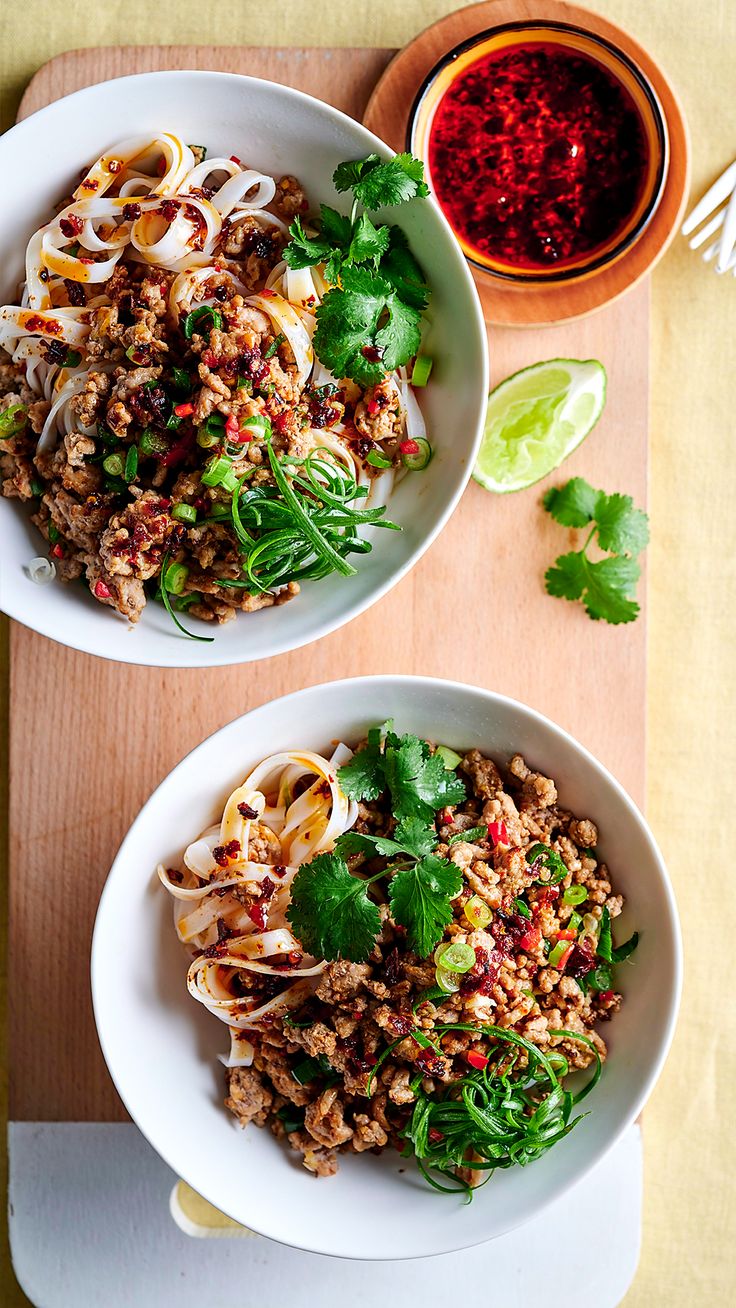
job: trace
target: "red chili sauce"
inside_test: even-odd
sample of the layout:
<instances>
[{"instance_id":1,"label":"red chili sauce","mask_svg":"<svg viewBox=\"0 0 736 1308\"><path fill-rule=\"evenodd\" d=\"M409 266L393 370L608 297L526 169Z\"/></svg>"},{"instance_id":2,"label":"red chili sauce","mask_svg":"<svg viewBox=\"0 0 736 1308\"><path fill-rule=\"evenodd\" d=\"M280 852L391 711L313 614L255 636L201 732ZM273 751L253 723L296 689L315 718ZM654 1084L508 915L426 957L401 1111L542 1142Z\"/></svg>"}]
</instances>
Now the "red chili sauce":
<instances>
[{"instance_id":1,"label":"red chili sauce","mask_svg":"<svg viewBox=\"0 0 736 1308\"><path fill-rule=\"evenodd\" d=\"M624 227L639 202L647 170L648 147L640 115L629 92L601 64L576 51L545 42L519 43L488 53L458 75L438 104L430 132L428 158L434 193L455 231L481 263L503 263L522 270L554 270L608 245Z\"/></svg>"}]
</instances>

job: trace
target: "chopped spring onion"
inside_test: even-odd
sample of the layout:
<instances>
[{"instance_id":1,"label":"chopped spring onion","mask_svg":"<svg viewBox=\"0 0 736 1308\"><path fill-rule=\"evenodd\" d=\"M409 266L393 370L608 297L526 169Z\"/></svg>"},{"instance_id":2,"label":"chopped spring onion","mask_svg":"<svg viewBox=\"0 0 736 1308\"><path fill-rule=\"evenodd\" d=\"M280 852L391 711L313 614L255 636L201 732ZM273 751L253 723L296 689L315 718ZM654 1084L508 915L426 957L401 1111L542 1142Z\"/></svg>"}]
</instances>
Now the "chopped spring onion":
<instances>
[{"instance_id":1,"label":"chopped spring onion","mask_svg":"<svg viewBox=\"0 0 736 1308\"><path fill-rule=\"evenodd\" d=\"M475 950L468 944L461 942L451 942L451 943L439 946L434 955L434 960L437 966L444 970L462 973L469 971L475 965L476 959Z\"/></svg>"},{"instance_id":2,"label":"chopped spring onion","mask_svg":"<svg viewBox=\"0 0 736 1308\"><path fill-rule=\"evenodd\" d=\"M28 565L28 572L31 580L36 584L41 585L45 585L52 581L56 575L56 569L54 563L50 560L41 556L31 559Z\"/></svg>"},{"instance_id":3,"label":"chopped spring onion","mask_svg":"<svg viewBox=\"0 0 736 1308\"><path fill-rule=\"evenodd\" d=\"M392 467L392 461L384 456L378 450L371 450L366 457L366 461L369 465L383 469Z\"/></svg>"},{"instance_id":4,"label":"chopped spring onion","mask_svg":"<svg viewBox=\"0 0 736 1308\"><path fill-rule=\"evenodd\" d=\"M206 466L201 478L202 484L208 487L214 487L220 485L226 485L226 481L232 473L232 464L230 460L221 456L214 456ZM226 488L232 491L236 487L232 485Z\"/></svg>"},{"instance_id":5,"label":"chopped spring onion","mask_svg":"<svg viewBox=\"0 0 736 1308\"><path fill-rule=\"evenodd\" d=\"M128 449L126 456L123 475L126 482L129 483L133 481L137 475L139 455L138 447L132 444Z\"/></svg>"},{"instance_id":6,"label":"chopped spring onion","mask_svg":"<svg viewBox=\"0 0 736 1308\"><path fill-rule=\"evenodd\" d=\"M427 385L432 370L433 360L431 356L420 354L416 356L411 376L411 385L418 387L423 387Z\"/></svg>"},{"instance_id":7,"label":"chopped spring onion","mask_svg":"<svg viewBox=\"0 0 736 1308\"><path fill-rule=\"evenodd\" d=\"M252 380L249 378L238 374L236 382L236 390L245 389L248 393L252 392Z\"/></svg>"},{"instance_id":8,"label":"chopped spring onion","mask_svg":"<svg viewBox=\"0 0 736 1308\"><path fill-rule=\"evenodd\" d=\"M205 324L205 319L211 318L211 328L221 330L223 326L223 319L221 314L211 306L202 306L188 313L184 325L184 335L187 340L191 340L195 330L200 334Z\"/></svg>"},{"instance_id":9,"label":"chopped spring onion","mask_svg":"<svg viewBox=\"0 0 736 1308\"><path fill-rule=\"evenodd\" d=\"M263 360L267 360L274 356L285 339L284 333L279 333L264 352L262 356Z\"/></svg>"},{"instance_id":10,"label":"chopped spring onion","mask_svg":"<svg viewBox=\"0 0 736 1308\"><path fill-rule=\"evenodd\" d=\"M442 760L446 769L453 771L458 767L462 760L462 757L454 751L443 745L441 745L436 748L435 752Z\"/></svg>"},{"instance_id":11,"label":"chopped spring onion","mask_svg":"<svg viewBox=\"0 0 736 1308\"><path fill-rule=\"evenodd\" d=\"M563 892L561 899L561 903L567 905L577 905L581 903L588 897L588 893L585 887L580 885L572 885Z\"/></svg>"},{"instance_id":12,"label":"chopped spring onion","mask_svg":"<svg viewBox=\"0 0 736 1308\"><path fill-rule=\"evenodd\" d=\"M433 452L430 444L424 437L418 437L412 443L420 448L415 452L402 451L402 462L407 469L414 471L420 471L425 469L429 464L432 458ZM401 444L407 444L410 442L404 442Z\"/></svg>"},{"instance_id":13,"label":"chopped spring onion","mask_svg":"<svg viewBox=\"0 0 736 1308\"><path fill-rule=\"evenodd\" d=\"M162 574L163 587L170 594L181 595L189 573L188 567L181 563L175 562L167 565Z\"/></svg>"},{"instance_id":14,"label":"chopped spring onion","mask_svg":"<svg viewBox=\"0 0 736 1308\"><path fill-rule=\"evenodd\" d=\"M556 944L549 953L548 962L549 966L554 968L561 964L563 959L564 955L568 953L571 947L569 942L563 939Z\"/></svg>"},{"instance_id":15,"label":"chopped spring onion","mask_svg":"<svg viewBox=\"0 0 736 1308\"><path fill-rule=\"evenodd\" d=\"M551 875L544 877L537 877L537 883L544 885L555 885L562 881L568 874L568 869L557 851L542 843L537 843L526 851L526 858L528 863L533 866L539 865Z\"/></svg>"},{"instance_id":16,"label":"chopped spring onion","mask_svg":"<svg viewBox=\"0 0 736 1308\"><path fill-rule=\"evenodd\" d=\"M486 839L488 834L488 830L486 826L478 826L455 833L448 842L449 847L458 842L476 843L479 839Z\"/></svg>"},{"instance_id":17,"label":"chopped spring onion","mask_svg":"<svg viewBox=\"0 0 736 1308\"><path fill-rule=\"evenodd\" d=\"M51 544L57 543L60 539L61 534L53 522L50 522L48 528L48 538Z\"/></svg>"},{"instance_id":18,"label":"chopped spring onion","mask_svg":"<svg viewBox=\"0 0 736 1308\"><path fill-rule=\"evenodd\" d=\"M435 978L437 986L440 990L447 994L455 993L459 990L462 983L462 979L460 974L456 972L452 972L438 966L435 971Z\"/></svg>"},{"instance_id":19,"label":"chopped spring onion","mask_svg":"<svg viewBox=\"0 0 736 1308\"><path fill-rule=\"evenodd\" d=\"M272 434L272 430L270 420L264 416L254 415L244 420L240 428L241 431L246 428L253 432L254 436L258 439L264 441L270 439Z\"/></svg>"},{"instance_id":20,"label":"chopped spring onion","mask_svg":"<svg viewBox=\"0 0 736 1308\"><path fill-rule=\"evenodd\" d=\"M116 452L107 456L103 461L103 470L111 477L120 478L123 476L124 464L121 455Z\"/></svg>"},{"instance_id":21,"label":"chopped spring onion","mask_svg":"<svg viewBox=\"0 0 736 1308\"><path fill-rule=\"evenodd\" d=\"M169 442L164 436L146 427L141 436L139 444L140 451L143 455L150 456L158 456L167 453L170 447Z\"/></svg>"},{"instance_id":22,"label":"chopped spring onion","mask_svg":"<svg viewBox=\"0 0 736 1308\"><path fill-rule=\"evenodd\" d=\"M44 485L38 478L32 478L31 483L31 491L34 497L38 497L42 496L44 492Z\"/></svg>"},{"instance_id":23,"label":"chopped spring onion","mask_svg":"<svg viewBox=\"0 0 736 1308\"><path fill-rule=\"evenodd\" d=\"M165 585L161 585L156 597L161 599L169 616L177 628L187 638L203 642L210 643L214 642L214 637L201 635L190 632L181 622L175 613L171 596ZM167 552L163 559L161 573L162 577L166 575L169 565L169 556ZM189 596L178 599L175 595L174 602L178 607L185 607L184 601L189 599Z\"/></svg>"},{"instance_id":24,"label":"chopped spring onion","mask_svg":"<svg viewBox=\"0 0 736 1308\"><path fill-rule=\"evenodd\" d=\"M175 504L171 510L171 515L172 519L188 524L192 524L196 523L197 517L197 511L194 506L183 502Z\"/></svg>"},{"instance_id":25,"label":"chopped spring onion","mask_svg":"<svg viewBox=\"0 0 736 1308\"><path fill-rule=\"evenodd\" d=\"M568 920L567 924L568 928L577 932L582 924L582 918L577 912L573 912Z\"/></svg>"},{"instance_id":26,"label":"chopped spring onion","mask_svg":"<svg viewBox=\"0 0 736 1308\"><path fill-rule=\"evenodd\" d=\"M518 897L514 899L514 904L517 912L527 919L531 919L531 911L525 901Z\"/></svg>"},{"instance_id":27,"label":"chopped spring onion","mask_svg":"<svg viewBox=\"0 0 736 1308\"><path fill-rule=\"evenodd\" d=\"M491 920L492 916L492 912L489 906L477 895L473 895L467 902L464 907L464 915L473 927L483 929Z\"/></svg>"},{"instance_id":28,"label":"chopped spring onion","mask_svg":"<svg viewBox=\"0 0 736 1308\"><path fill-rule=\"evenodd\" d=\"M146 352L142 350L140 346L133 344L126 349L125 354L130 361L140 366L145 364L148 360L148 356Z\"/></svg>"},{"instance_id":29,"label":"chopped spring onion","mask_svg":"<svg viewBox=\"0 0 736 1308\"><path fill-rule=\"evenodd\" d=\"M208 449L222 443L224 433L224 429L220 428L219 432L215 430L208 430L205 424L198 429L196 439L199 446L204 449Z\"/></svg>"},{"instance_id":30,"label":"chopped spring onion","mask_svg":"<svg viewBox=\"0 0 736 1308\"><path fill-rule=\"evenodd\" d=\"M26 406L21 404L13 404L0 413L0 440L8 439L19 433L25 428L28 418Z\"/></svg>"},{"instance_id":31,"label":"chopped spring onion","mask_svg":"<svg viewBox=\"0 0 736 1308\"><path fill-rule=\"evenodd\" d=\"M75 368L80 364L82 356L78 350L69 349L64 359L63 366L67 368Z\"/></svg>"}]
</instances>

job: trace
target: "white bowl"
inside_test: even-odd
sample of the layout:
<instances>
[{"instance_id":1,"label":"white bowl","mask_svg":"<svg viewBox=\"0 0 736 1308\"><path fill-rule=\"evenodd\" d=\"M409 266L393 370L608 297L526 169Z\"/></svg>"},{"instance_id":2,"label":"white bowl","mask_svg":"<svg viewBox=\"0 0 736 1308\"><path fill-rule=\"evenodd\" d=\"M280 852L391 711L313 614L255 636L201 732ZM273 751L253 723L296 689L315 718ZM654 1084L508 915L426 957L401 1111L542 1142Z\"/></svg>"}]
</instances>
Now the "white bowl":
<instances>
[{"instance_id":1,"label":"white bowl","mask_svg":"<svg viewBox=\"0 0 736 1308\"><path fill-rule=\"evenodd\" d=\"M216 733L186 757L152 795L123 842L102 895L92 945L92 989L98 1033L109 1070L126 1107L154 1148L194 1189L233 1218L265 1236L311 1251L353 1258L386 1259L433 1255L475 1245L521 1224L561 1194L593 1167L639 1114L659 1074L673 1034L680 993L681 943L673 894L662 857L643 818L619 784L582 746L540 714L502 695L442 680L388 676L349 680L309 688L262 706ZM400 731L412 731L461 750L476 746L504 761L519 750L530 763L555 779L563 805L599 824L599 847L627 904L620 925L621 938L638 928L642 939L631 964L620 968L616 979L626 1002L605 1031L610 1050L601 1081L584 1106L591 1111L567 1138L530 1166L497 1173L469 1204L428 1189L414 1165L393 1153L342 1156L336 1178L315 1180L267 1129L239 1129L223 1105L224 1079L217 1053L226 1051L227 1031L188 996L185 985L186 961L173 929L170 901L153 875L156 862L172 863L188 841L220 816L225 798L253 764L273 751L297 747L326 750L337 737L352 743L389 717Z\"/></svg>"},{"instance_id":2,"label":"white bowl","mask_svg":"<svg viewBox=\"0 0 736 1308\"><path fill-rule=\"evenodd\" d=\"M459 247L436 203L426 199L386 213L389 221L399 221L427 274L433 292L424 347L435 359L432 381L421 399L435 456L425 473L407 476L391 498L389 512L404 532L376 532L373 552L360 560L358 575L307 584L295 602L238 618L222 629L198 622L192 628L216 637L212 645L191 641L179 635L161 605L149 604L136 630L93 599L81 585L53 584L41 589L28 578L27 562L43 551L44 543L18 501L0 500L3 540L0 608L22 623L73 648L128 663L162 666L225 665L269 657L317 640L358 615L388 591L415 564L448 520L471 474L481 430L488 385L486 334L477 292ZM184 71L145 74L102 83L72 94L33 115L0 138L0 167L22 202L3 205L0 214L0 302L15 302L27 239L75 184L80 168L117 140L153 129L173 130L185 140L205 143L215 154L236 154L270 174L296 173L312 202L337 203L331 177L337 163L375 151L387 158L393 152L358 123L312 97L266 81L223 73Z\"/></svg>"}]
</instances>

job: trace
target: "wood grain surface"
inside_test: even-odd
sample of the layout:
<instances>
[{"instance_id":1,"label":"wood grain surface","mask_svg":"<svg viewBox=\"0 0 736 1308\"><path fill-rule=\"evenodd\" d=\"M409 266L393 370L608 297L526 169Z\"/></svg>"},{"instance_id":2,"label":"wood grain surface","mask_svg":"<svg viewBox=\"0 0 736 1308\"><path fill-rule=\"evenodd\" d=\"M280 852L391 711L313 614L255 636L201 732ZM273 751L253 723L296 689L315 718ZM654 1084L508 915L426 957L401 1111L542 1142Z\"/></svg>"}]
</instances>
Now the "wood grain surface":
<instances>
[{"instance_id":1,"label":"wood grain surface","mask_svg":"<svg viewBox=\"0 0 736 1308\"><path fill-rule=\"evenodd\" d=\"M211 670L171 671L117 665L72 652L14 624L11 648L10 841L10 1117L28 1120L116 1120L125 1117L99 1052L92 1016L88 965L90 936L100 890L124 832L155 785L201 738L248 709L285 692L338 677L379 672L422 673L472 682L514 695L548 714L593 750L641 804L644 798L646 613L628 629L590 623L580 608L545 596L542 580L545 567L571 544L574 534L555 525L539 507L544 484L524 494L494 498L472 482L450 524L414 571L372 610L316 645L265 663ZM490 329L491 371L496 381L529 362L557 356L600 357L609 371L609 402L599 426L565 466L564 477L580 472L601 488L630 492L640 505L646 501L649 313L648 286L645 282L624 299L580 322L532 332ZM67 54L45 66L34 79L23 102L24 114L81 85L141 69L196 66L254 73L313 91L360 117L373 81L387 63L389 51L209 49L96 49Z\"/></svg>"},{"instance_id":2,"label":"wood grain surface","mask_svg":"<svg viewBox=\"0 0 736 1308\"><path fill-rule=\"evenodd\" d=\"M487 321L498 324L524 326L555 323L580 317L626 293L647 275L663 255L680 226L687 200L690 174L688 128L678 97L666 75L645 49L628 33L601 16L564 0L482 0L445 16L418 35L392 61L375 88L363 117L368 127L397 150L406 149L408 118L417 93L439 59L459 44L492 27L514 22L551 20L576 25L612 43L629 56L645 74L659 99L669 134L670 162L661 201L642 235L615 263L596 270L583 279L551 285L516 285L476 272L476 281Z\"/></svg>"}]
</instances>

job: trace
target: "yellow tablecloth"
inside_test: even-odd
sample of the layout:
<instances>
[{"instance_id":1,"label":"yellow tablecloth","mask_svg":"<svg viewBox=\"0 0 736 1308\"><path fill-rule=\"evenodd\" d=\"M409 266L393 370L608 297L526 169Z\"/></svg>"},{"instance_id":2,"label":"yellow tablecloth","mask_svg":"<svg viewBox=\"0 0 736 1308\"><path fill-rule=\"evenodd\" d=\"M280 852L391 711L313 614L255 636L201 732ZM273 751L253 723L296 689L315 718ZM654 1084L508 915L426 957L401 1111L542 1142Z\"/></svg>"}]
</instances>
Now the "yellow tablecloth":
<instances>
[{"instance_id":1,"label":"yellow tablecloth","mask_svg":"<svg viewBox=\"0 0 736 1308\"><path fill-rule=\"evenodd\" d=\"M654 275L651 545L650 550L649 815L672 871L683 920L687 968L682 1014L673 1053L645 1116L646 1178L642 1259L625 1307L718 1308L730 1301L736 1279L736 1252L727 1214L736 1202L736 1142L728 1109L736 1078L736 1021L729 959L736 943L736 897L732 888L733 836L729 805L736 775L736 658L736 528L732 406L736 393L730 369L730 343L736 336L736 287L731 277L718 279L678 241ZM65 49L104 44L177 43L402 45L432 20L459 6L439 0L374 0L365 7L327 0L315 7L284 0L235 0L229 9L195 0L106 0L7 0L0 17L0 123L9 127L24 86L41 63ZM736 100L733 95L736 7L734 0L648 0L597 0L596 8L633 32L662 62L683 96L692 132L695 192L702 191L736 151ZM18 1289L13 1296L7 1252L0 1273L9 1308L27 1302ZM568 1232L571 1277L575 1274L574 1242L581 1232ZM564 1284L555 1289L564 1302Z\"/></svg>"}]
</instances>

